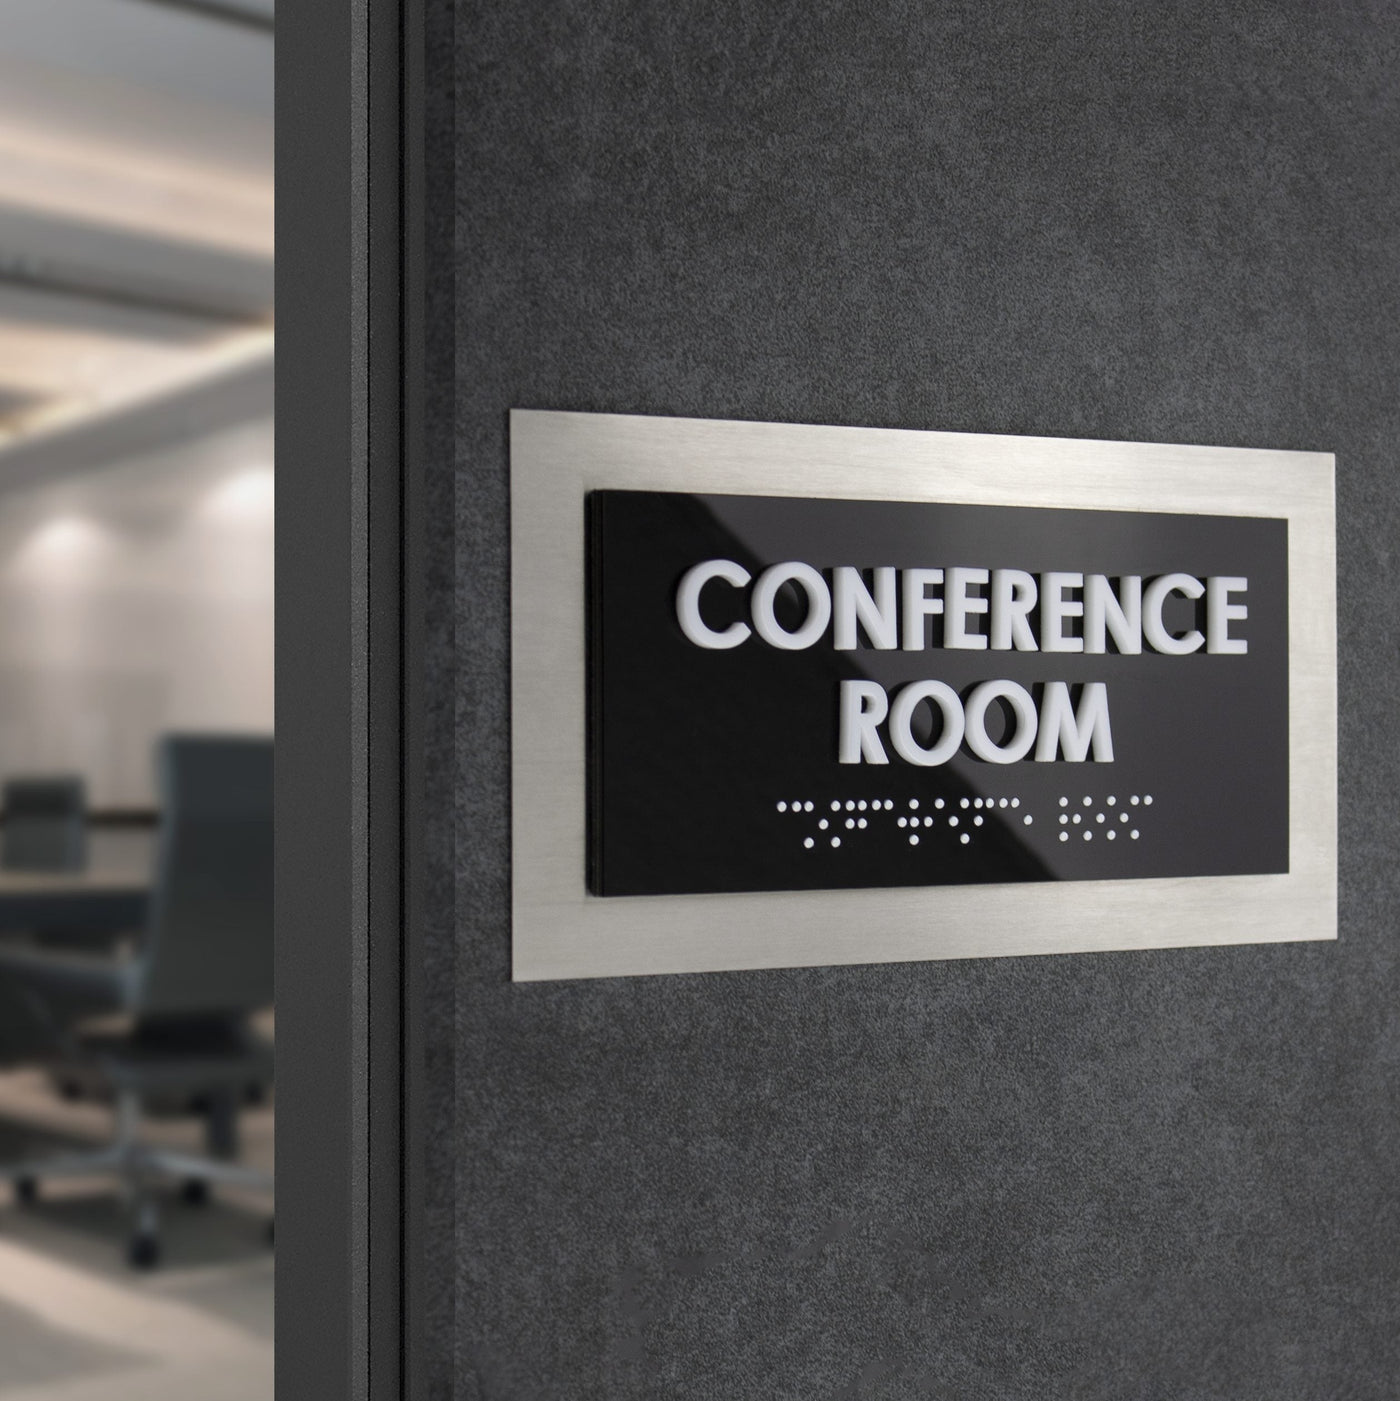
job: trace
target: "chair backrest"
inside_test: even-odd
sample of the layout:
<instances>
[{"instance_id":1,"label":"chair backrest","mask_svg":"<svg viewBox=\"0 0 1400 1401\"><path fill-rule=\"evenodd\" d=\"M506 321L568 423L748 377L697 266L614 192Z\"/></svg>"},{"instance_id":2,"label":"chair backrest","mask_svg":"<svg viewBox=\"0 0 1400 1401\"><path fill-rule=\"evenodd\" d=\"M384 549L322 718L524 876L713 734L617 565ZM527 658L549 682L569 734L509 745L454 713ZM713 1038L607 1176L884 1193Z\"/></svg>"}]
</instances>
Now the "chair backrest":
<instances>
[{"instance_id":1,"label":"chair backrest","mask_svg":"<svg viewBox=\"0 0 1400 1401\"><path fill-rule=\"evenodd\" d=\"M87 844L85 783L80 776L12 777L3 784L4 828L0 848L0 862L6 869L33 871L78 871L86 866Z\"/></svg>"},{"instance_id":2,"label":"chair backrest","mask_svg":"<svg viewBox=\"0 0 1400 1401\"><path fill-rule=\"evenodd\" d=\"M159 741L158 760L161 817L150 916L134 1010L143 1016L170 1017L249 1013L271 1004L273 992L273 743L269 737L170 735Z\"/></svg>"}]
</instances>

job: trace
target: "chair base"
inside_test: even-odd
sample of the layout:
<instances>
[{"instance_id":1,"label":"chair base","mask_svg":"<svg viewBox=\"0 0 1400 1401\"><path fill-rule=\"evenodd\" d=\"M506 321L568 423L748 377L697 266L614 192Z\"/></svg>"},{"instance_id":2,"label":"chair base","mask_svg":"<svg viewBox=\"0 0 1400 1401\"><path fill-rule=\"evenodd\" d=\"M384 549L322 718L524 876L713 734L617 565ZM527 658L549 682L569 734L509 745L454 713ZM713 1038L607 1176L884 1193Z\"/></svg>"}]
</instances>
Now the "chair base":
<instances>
[{"instance_id":1,"label":"chair base","mask_svg":"<svg viewBox=\"0 0 1400 1401\"><path fill-rule=\"evenodd\" d=\"M209 1187L220 1185L271 1193L274 1181L270 1174L225 1160L158 1147L141 1141L138 1135L141 1105L134 1091L124 1090L118 1092L116 1134L112 1143L89 1152L72 1153L0 1166L0 1181L10 1182L20 1205L36 1202L42 1181L109 1177L117 1179L132 1215L132 1232L128 1240L127 1260L135 1268L153 1268L160 1258L158 1203L153 1187L161 1181L180 1183L188 1201L196 1194L207 1200Z\"/></svg>"}]
</instances>

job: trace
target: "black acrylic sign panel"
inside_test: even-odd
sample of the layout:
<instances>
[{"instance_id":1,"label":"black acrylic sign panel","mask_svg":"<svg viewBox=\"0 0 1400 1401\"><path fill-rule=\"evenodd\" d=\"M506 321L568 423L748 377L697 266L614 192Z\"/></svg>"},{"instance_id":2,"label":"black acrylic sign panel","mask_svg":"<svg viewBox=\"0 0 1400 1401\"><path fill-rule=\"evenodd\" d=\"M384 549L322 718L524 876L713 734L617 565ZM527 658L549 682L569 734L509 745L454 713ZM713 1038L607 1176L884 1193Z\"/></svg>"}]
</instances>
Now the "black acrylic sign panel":
<instances>
[{"instance_id":1,"label":"black acrylic sign panel","mask_svg":"<svg viewBox=\"0 0 1400 1401\"><path fill-rule=\"evenodd\" d=\"M596 490L588 495L588 885L595 896L683 894L1280 873L1289 870L1288 541L1286 520L1165 513ZM756 579L769 564L801 560L830 580L839 565L862 570L969 567L1153 578L1172 573L1247 578L1247 619L1229 625L1246 654L1083 653L946 648L933 618L925 650L877 650L861 629L856 650L834 650L830 626L811 648L780 651L754 635L730 650L698 648L677 622L677 588L689 567L714 558L734 561ZM987 763L964 746L936 768L906 763L886 742L887 764L837 762L841 682L872 679L894 698L905 685L936 678L964 697L988 679L1015 681L1042 706L1047 685L1064 682L1078 701L1087 683L1104 683L1114 760ZM750 618L751 591L719 580L700 594L705 623L717 631ZM1204 623L1204 605L1172 592L1162 618L1177 635ZM774 614L789 631L801 626L806 604L790 584L778 594ZM925 704L913 725L931 744L938 714ZM986 720L992 741L1010 737L998 732L1000 705Z\"/></svg>"}]
</instances>

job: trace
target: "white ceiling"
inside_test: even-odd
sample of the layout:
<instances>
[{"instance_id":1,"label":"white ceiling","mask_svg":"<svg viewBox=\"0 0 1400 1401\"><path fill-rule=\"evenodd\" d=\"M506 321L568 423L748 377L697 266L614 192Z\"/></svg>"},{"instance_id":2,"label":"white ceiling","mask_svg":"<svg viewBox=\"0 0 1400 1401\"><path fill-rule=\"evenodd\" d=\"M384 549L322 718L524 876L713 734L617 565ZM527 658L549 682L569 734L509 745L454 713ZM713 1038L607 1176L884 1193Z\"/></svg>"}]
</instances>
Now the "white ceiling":
<instances>
[{"instance_id":1,"label":"white ceiling","mask_svg":"<svg viewBox=\"0 0 1400 1401\"><path fill-rule=\"evenodd\" d=\"M271 354L273 221L273 0L0 0L0 445L12 449L138 403L149 405Z\"/></svg>"}]
</instances>

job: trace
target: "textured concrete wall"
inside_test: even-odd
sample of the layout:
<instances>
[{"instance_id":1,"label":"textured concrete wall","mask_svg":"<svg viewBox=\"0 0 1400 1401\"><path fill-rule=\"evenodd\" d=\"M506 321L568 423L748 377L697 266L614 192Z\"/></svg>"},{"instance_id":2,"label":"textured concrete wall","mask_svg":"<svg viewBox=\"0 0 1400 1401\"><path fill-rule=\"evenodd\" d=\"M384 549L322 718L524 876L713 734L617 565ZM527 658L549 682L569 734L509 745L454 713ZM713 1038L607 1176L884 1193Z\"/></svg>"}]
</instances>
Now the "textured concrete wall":
<instances>
[{"instance_id":1,"label":"textured concrete wall","mask_svg":"<svg viewBox=\"0 0 1400 1401\"><path fill-rule=\"evenodd\" d=\"M1367 3L899 3L574 0L458 7L456 50L456 961L455 1395L491 1401L763 1401L849 1398L1392 1399L1400 1377L1400 995L1396 597L1400 348L1400 11ZM534 985L509 984L508 410L514 406L1331 450L1338 454L1341 744L1340 943Z\"/></svg>"}]
</instances>

